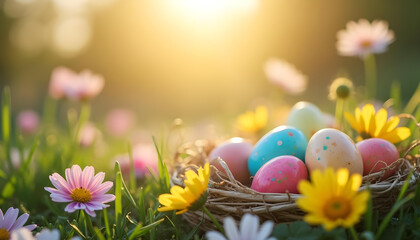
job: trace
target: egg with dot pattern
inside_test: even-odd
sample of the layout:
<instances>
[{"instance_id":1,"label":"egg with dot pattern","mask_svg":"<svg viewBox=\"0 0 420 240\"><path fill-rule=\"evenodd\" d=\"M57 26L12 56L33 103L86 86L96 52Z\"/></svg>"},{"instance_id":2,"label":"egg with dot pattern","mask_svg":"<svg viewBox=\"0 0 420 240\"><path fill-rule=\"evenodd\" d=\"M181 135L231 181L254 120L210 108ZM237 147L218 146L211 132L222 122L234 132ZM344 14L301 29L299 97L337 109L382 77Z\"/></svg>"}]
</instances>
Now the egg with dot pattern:
<instances>
[{"instance_id":1,"label":"egg with dot pattern","mask_svg":"<svg viewBox=\"0 0 420 240\"><path fill-rule=\"evenodd\" d=\"M364 175L367 175L371 173L379 172L383 168L390 165L395 162L399 158L399 154L397 148L390 142L383 139L375 138L371 138L358 142L356 145L362 157L364 166ZM383 180L393 175L398 167L398 165L389 170L384 173Z\"/></svg>"},{"instance_id":2,"label":"egg with dot pattern","mask_svg":"<svg viewBox=\"0 0 420 240\"><path fill-rule=\"evenodd\" d=\"M308 178L308 174L307 169L304 163L299 159L293 156L286 156L277 157L272 159L266 163L259 169L254 178L251 187L253 190L264 193L298 193L298 184L301 180L305 180Z\"/></svg>"},{"instance_id":3,"label":"egg with dot pattern","mask_svg":"<svg viewBox=\"0 0 420 240\"><path fill-rule=\"evenodd\" d=\"M288 155L295 156L304 162L305 160L305 153L307 145L307 140L303 133L299 130L293 127L287 126L279 126L266 134L256 143L250 156L248 160L248 168L251 175L254 176L259 169L267 162L272 159L279 156Z\"/></svg>"},{"instance_id":4,"label":"egg with dot pattern","mask_svg":"<svg viewBox=\"0 0 420 240\"><path fill-rule=\"evenodd\" d=\"M349 170L350 174L357 173L363 175L363 163L361 155L353 141L344 133L338 130L330 128L327 128L317 131L308 142L305 158L308 170L311 172L316 169L324 170L328 167L332 167L333 169L346 168Z\"/></svg>"}]
</instances>

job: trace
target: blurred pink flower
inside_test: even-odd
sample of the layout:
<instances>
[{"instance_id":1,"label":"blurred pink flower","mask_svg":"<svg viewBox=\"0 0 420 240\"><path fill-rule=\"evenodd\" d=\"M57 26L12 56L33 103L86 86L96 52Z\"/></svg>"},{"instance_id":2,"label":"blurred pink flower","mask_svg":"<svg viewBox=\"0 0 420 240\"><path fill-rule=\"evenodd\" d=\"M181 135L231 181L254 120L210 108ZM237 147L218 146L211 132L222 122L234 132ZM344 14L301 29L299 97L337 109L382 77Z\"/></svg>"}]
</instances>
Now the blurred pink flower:
<instances>
[{"instance_id":1,"label":"blurred pink flower","mask_svg":"<svg viewBox=\"0 0 420 240\"><path fill-rule=\"evenodd\" d=\"M87 123L85 124L84 124L80 131L79 136L79 142L80 146L84 147L88 147L91 146L96 139L100 133L98 129L91 123Z\"/></svg>"},{"instance_id":2,"label":"blurred pink flower","mask_svg":"<svg viewBox=\"0 0 420 240\"><path fill-rule=\"evenodd\" d=\"M30 215L26 213L22 214L18 219L19 210L12 207L10 207L3 216L3 212L0 208L0 233L1 239L9 239L13 233L15 231L23 227L30 231L34 230L36 226L35 224L24 226Z\"/></svg>"},{"instance_id":3,"label":"blurred pink flower","mask_svg":"<svg viewBox=\"0 0 420 240\"><path fill-rule=\"evenodd\" d=\"M104 86L104 80L102 76L94 74L88 70L84 70L75 78L68 84L64 90L65 94L69 99L81 101L85 101L97 96L102 90Z\"/></svg>"},{"instance_id":4,"label":"blurred pink flower","mask_svg":"<svg viewBox=\"0 0 420 240\"><path fill-rule=\"evenodd\" d=\"M104 80L102 76L94 74L89 70L85 70L78 74L67 68L63 67L59 67L54 69L51 78L49 90L51 97L58 99L65 97L72 100L85 101L95 97L101 92L104 86Z\"/></svg>"},{"instance_id":5,"label":"blurred pink flower","mask_svg":"<svg viewBox=\"0 0 420 240\"><path fill-rule=\"evenodd\" d=\"M114 184L109 181L102 183L105 177L105 172L100 172L94 175L94 168L90 166L85 167L82 171L79 165L73 165L72 167L65 170L66 179L57 173L54 173L48 177L55 188L47 187L43 188L47 191L51 193L50 196L53 202L70 202L65 208L65 212L73 212L77 210L83 210L92 217L97 216L94 211L103 209L110 206L104 203L107 203L115 200L115 195L111 194L106 194Z\"/></svg>"},{"instance_id":6,"label":"blurred pink flower","mask_svg":"<svg viewBox=\"0 0 420 240\"><path fill-rule=\"evenodd\" d=\"M283 60L273 58L268 60L265 64L264 71L269 81L282 89L286 92L293 95L300 94L306 90L307 81L307 77L298 70L294 66L287 62Z\"/></svg>"},{"instance_id":7,"label":"blurred pink flower","mask_svg":"<svg viewBox=\"0 0 420 240\"><path fill-rule=\"evenodd\" d=\"M65 93L64 91L68 85L72 82L74 78L76 78L77 74L71 70L67 68L63 67L58 67L53 70L49 86L49 93L52 98L59 99L65 97Z\"/></svg>"},{"instance_id":8,"label":"blurred pink flower","mask_svg":"<svg viewBox=\"0 0 420 240\"><path fill-rule=\"evenodd\" d=\"M376 20L371 23L365 19L360 19L357 23L353 21L348 22L345 30L340 30L337 34L338 40L336 46L338 51L340 55L345 56L354 56L365 57L370 54L375 54L382 53L386 51L389 44L391 44L394 40L394 35L393 31L389 30L387 22L383 21Z\"/></svg>"},{"instance_id":9,"label":"blurred pink flower","mask_svg":"<svg viewBox=\"0 0 420 240\"><path fill-rule=\"evenodd\" d=\"M17 121L18 127L23 134L27 134L29 135L33 134L39 129L40 121L38 113L32 110L25 110L21 112L20 112L17 117Z\"/></svg>"},{"instance_id":10,"label":"blurred pink flower","mask_svg":"<svg viewBox=\"0 0 420 240\"><path fill-rule=\"evenodd\" d=\"M135 174L138 179L145 177L149 172L148 168L154 173L158 173L158 156L154 144L148 143L139 143L133 147L133 161ZM120 163L121 169L124 174L129 174L130 170L130 162L128 154L122 154L124 155L119 155L115 157L115 161L117 161Z\"/></svg>"},{"instance_id":11,"label":"blurred pink flower","mask_svg":"<svg viewBox=\"0 0 420 240\"><path fill-rule=\"evenodd\" d=\"M112 135L117 137L125 134L134 126L135 122L135 115L132 111L125 109L115 109L108 113L108 114L106 118L106 128L108 132Z\"/></svg>"}]
</instances>

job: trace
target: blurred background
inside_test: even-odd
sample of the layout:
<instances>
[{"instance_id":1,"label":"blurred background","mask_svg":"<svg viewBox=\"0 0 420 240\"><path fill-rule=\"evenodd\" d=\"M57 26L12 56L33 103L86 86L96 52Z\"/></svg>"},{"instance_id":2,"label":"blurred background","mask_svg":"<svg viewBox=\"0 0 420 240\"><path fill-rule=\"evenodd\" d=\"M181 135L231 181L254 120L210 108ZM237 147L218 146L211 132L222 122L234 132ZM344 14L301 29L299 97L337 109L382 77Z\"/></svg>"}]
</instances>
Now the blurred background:
<instances>
[{"instance_id":1,"label":"blurred background","mask_svg":"<svg viewBox=\"0 0 420 240\"><path fill-rule=\"evenodd\" d=\"M336 48L336 33L345 27L348 21L364 18L369 20L380 19L387 21L397 37L386 53L377 56L377 61L380 101L389 98L391 82L398 80L402 83L402 101L408 101L420 81L420 1L357 1L253 0L0 0L0 86L11 86L14 111L30 108L40 111L47 94L51 71L58 66L65 66L77 71L89 69L104 76L106 81L104 91L93 102L93 118L100 119L112 108L120 107L133 109L142 123L162 123L180 117L189 122L211 121L218 118L233 118L243 111L254 107L257 102L278 101L291 105L300 100L312 101L323 110L333 112L334 103L328 100L328 86L336 76L349 76L358 87L364 83L363 63L359 58L338 56ZM308 89L299 96L280 95L279 90L268 81L263 71L264 63L272 56L291 62L308 77Z\"/></svg>"}]
</instances>

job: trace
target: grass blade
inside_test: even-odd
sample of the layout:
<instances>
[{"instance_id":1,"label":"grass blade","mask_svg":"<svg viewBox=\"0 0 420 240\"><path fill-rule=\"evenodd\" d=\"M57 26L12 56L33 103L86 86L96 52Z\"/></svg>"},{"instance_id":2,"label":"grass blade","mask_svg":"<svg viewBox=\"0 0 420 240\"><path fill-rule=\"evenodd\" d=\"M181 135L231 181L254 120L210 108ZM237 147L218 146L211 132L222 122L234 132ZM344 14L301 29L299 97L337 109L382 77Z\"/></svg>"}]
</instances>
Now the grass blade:
<instances>
[{"instance_id":1,"label":"grass blade","mask_svg":"<svg viewBox=\"0 0 420 240\"><path fill-rule=\"evenodd\" d=\"M107 239L111 239L111 232L109 222L108 214L106 209L103 209L104 222L105 226L106 233L107 237Z\"/></svg>"},{"instance_id":2,"label":"grass blade","mask_svg":"<svg viewBox=\"0 0 420 240\"><path fill-rule=\"evenodd\" d=\"M145 223L146 221L146 214L144 202L144 188L141 188L139 192L138 208L138 212L140 220L140 222Z\"/></svg>"},{"instance_id":3,"label":"grass blade","mask_svg":"<svg viewBox=\"0 0 420 240\"><path fill-rule=\"evenodd\" d=\"M137 188L136 183L136 178L134 165L133 154L131 143L128 143L128 150L130 165L130 177L129 175L130 183L130 191L134 193Z\"/></svg>"},{"instance_id":4,"label":"grass blade","mask_svg":"<svg viewBox=\"0 0 420 240\"><path fill-rule=\"evenodd\" d=\"M369 197L368 200L367 210L364 217L364 221L365 231L372 231L372 226L373 214L373 210L372 197ZM368 188L367 188L370 194L371 196L371 193L368 185Z\"/></svg>"},{"instance_id":5,"label":"grass blade","mask_svg":"<svg viewBox=\"0 0 420 240\"><path fill-rule=\"evenodd\" d=\"M165 220L163 219L161 219L148 225L143 227L142 224L137 225L136 228L129 232L129 240L135 239L146 234L150 231L154 229L157 226ZM152 239L151 237L150 239Z\"/></svg>"},{"instance_id":6,"label":"grass blade","mask_svg":"<svg viewBox=\"0 0 420 240\"><path fill-rule=\"evenodd\" d=\"M6 157L9 167L10 171L13 171L13 165L11 161L10 154L10 143L11 121L11 95L9 87L5 87L3 90L2 97L2 133L4 148L5 146Z\"/></svg>"},{"instance_id":7,"label":"grass blade","mask_svg":"<svg viewBox=\"0 0 420 240\"><path fill-rule=\"evenodd\" d=\"M115 197L116 195L115 204L115 218L117 233L119 237L119 235L122 224L122 179L120 167L118 162L115 163L114 171L116 175L115 182Z\"/></svg>"},{"instance_id":8,"label":"grass blade","mask_svg":"<svg viewBox=\"0 0 420 240\"><path fill-rule=\"evenodd\" d=\"M382 239L380 238L383 232L386 228L392 217L403 205L415 197L413 193L411 193L401 200L400 200L395 203L390 211L385 217L380 225L375 239Z\"/></svg>"}]
</instances>

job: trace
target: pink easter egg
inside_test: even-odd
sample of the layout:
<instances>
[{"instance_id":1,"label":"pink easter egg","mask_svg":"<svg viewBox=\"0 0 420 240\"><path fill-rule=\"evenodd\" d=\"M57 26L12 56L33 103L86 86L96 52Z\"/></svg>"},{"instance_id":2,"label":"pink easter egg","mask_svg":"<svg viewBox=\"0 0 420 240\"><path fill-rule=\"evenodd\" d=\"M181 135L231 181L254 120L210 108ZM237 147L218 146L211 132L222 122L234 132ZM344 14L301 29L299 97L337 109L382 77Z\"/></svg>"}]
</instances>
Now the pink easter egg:
<instances>
[{"instance_id":1,"label":"pink easter egg","mask_svg":"<svg viewBox=\"0 0 420 240\"><path fill-rule=\"evenodd\" d=\"M209 157L212 164L221 171L224 172L224 170L220 164L215 160L219 157L224 160L235 178L237 180L246 185L250 183L250 174L248 168L248 159L253 149L252 144L239 137L235 137L219 145L210 153Z\"/></svg>"},{"instance_id":2,"label":"pink easter egg","mask_svg":"<svg viewBox=\"0 0 420 240\"><path fill-rule=\"evenodd\" d=\"M362 156L364 168L363 174L366 175L372 173L379 172L383 168L390 165L394 162L399 158L399 154L397 148L391 143L383 139L375 138L371 138L358 142L356 145L358 149ZM385 172L383 179L385 179L391 176L396 172L397 166L396 167Z\"/></svg>"},{"instance_id":3,"label":"pink easter egg","mask_svg":"<svg viewBox=\"0 0 420 240\"><path fill-rule=\"evenodd\" d=\"M251 188L256 191L266 193L298 193L298 189L297 186L300 181L308 178L308 174L307 169L304 163L299 158L292 156L287 155L283 156L280 156L272 159L266 163L259 169L254 178L252 184Z\"/></svg>"}]
</instances>

